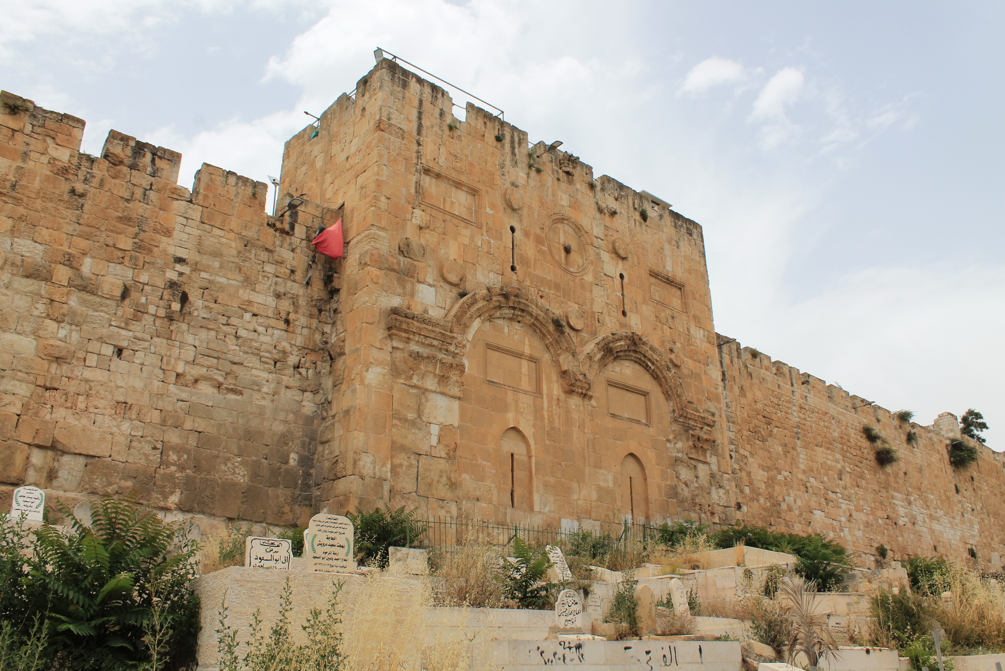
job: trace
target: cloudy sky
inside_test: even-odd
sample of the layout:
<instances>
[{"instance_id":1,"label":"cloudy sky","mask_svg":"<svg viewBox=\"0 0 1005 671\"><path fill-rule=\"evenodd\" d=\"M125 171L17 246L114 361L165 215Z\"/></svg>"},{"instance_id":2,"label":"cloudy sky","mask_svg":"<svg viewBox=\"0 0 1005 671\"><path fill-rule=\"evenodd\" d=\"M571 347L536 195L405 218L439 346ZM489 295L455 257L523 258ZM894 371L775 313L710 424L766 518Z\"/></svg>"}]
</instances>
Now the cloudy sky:
<instances>
[{"instance_id":1,"label":"cloudy sky","mask_svg":"<svg viewBox=\"0 0 1005 671\"><path fill-rule=\"evenodd\" d=\"M0 87L87 120L83 149L98 154L109 127L184 153L181 183L187 186L203 161L258 179L279 174L282 142L308 122L303 110L318 114L373 66L373 47L382 46L505 109L507 120L528 131L533 141L557 139L600 173L658 195L704 226L717 331L893 410L909 407L925 425L945 410L959 415L971 406L985 413L991 447L1005 448L1005 359L996 347L1005 343L1005 39L1005 4L998 2L787 2L530 0L314 0L35 0L6 6L0 29Z\"/></svg>"}]
</instances>

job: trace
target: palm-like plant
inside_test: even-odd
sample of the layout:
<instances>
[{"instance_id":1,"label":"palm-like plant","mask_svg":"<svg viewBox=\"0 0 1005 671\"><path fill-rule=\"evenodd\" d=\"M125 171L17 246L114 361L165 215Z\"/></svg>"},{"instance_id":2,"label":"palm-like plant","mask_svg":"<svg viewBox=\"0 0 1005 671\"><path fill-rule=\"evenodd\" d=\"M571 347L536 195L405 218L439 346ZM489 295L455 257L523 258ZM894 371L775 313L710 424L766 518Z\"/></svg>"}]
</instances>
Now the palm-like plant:
<instances>
[{"instance_id":1,"label":"palm-like plant","mask_svg":"<svg viewBox=\"0 0 1005 671\"><path fill-rule=\"evenodd\" d=\"M427 531L427 526L415 517L416 510L405 511L404 506L394 510L385 504L385 508L376 508L370 513L360 511L347 513L347 517L352 521L355 529L355 552L359 560L365 565L383 567L388 565L390 547L415 547L421 545L421 536Z\"/></svg>"},{"instance_id":2,"label":"palm-like plant","mask_svg":"<svg viewBox=\"0 0 1005 671\"><path fill-rule=\"evenodd\" d=\"M36 594L48 595L47 611L54 625L51 637L57 654L79 669L103 668L114 664L147 663L153 658L162 660L165 649L178 649L181 640L195 635L198 625L198 600L188 585L195 575L197 544L186 539L182 525L163 522L155 513L130 500L103 499L94 506L90 528L76 519L65 505L56 503L68 522L65 531L46 525L36 531L36 544L27 579Z\"/></svg>"},{"instance_id":3,"label":"palm-like plant","mask_svg":"<svg viewBox=\"0 0 1005 671\"><path fill-rule=\"evenodd\" d=\"M791 623L791 627L786 645L789 663L793 664L799 654L805 655L811 670L815 670L821 661L829 657L837 657L837 644L827 629L824 616L815 613L817 594L815 583L795 578L784 581L781 590L787 602L786 611Z\"/></svg>"},{"instance_id":4,"label":"palm-like plant","mask_svg":"<svg viewBox=\"0 0 1005 671\"><path fill-rule=\"evenodd\" d=\"M547 608L553 586L546 579L547 570L553 566L543 548L532 548L517 536L514 540L514 562L504 560L501 567L505 595L516 602L520 608Z\"/></svg>"}]
</instances>

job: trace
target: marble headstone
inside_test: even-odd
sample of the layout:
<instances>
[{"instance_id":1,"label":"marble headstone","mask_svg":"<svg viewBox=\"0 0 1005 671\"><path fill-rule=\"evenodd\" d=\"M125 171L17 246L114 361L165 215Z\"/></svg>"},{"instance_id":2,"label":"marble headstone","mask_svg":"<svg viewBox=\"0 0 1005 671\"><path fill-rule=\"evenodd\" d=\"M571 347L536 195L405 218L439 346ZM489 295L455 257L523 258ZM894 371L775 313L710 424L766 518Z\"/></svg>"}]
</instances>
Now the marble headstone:
<instances>
[{"instance_id":1,"label":"marble headstone","mask_svg":"<svg viewBox=\"0 0 1005 671\"><path fill-rule=\"evenodd\" d=\"M271 568L283 570L290 570L292 559L292 544L290 540L264 537L247 537L246 544L245 566L256 568Z\"/></svg>"},{"instance_id":2,"label":"marble headstone","mask_svg":"<svg viewBox=\"0 0 1005 671\"><path fill-rule=\"evenodd\" d=\"M354 572L357 568L354 555L354 525L347 517L327 514L319 514L311 518L305 537L304 557L307 561L307 570L321 572L333 572L337 573Z\"/></svg>"},{"instance_id":3,"label":"marble headstone","mask_svg":"<svg viewBox=\"0 0 1005 671\"><path fill-rule=\"evenodd\" d=\"M677 617L688 617L691 615L689 605L687 592L684 588L683 583L677 578L670 579L669 589L673 603L674 612Z\"/></svg>"},{"instance_id":4,"label":"marble headstone","mask_svg":"<svg viewBox=\"0 0 1005 671\"><path fill-rule=\"evenodd\" d=\"M24 515L27 521L33 521L42 522L43 518L45 503L45 493L40 489L33 486L24 486L15 489L13 496L10 518L15 520Z\"/></svg>"},{"instance_id":5,"label":"marble headstone","mask_svg":"<svg viewBox=\"0 0 1005 671\"><path fill-rule=\"evenodd\" d=\"M572 581L573 577L570 570L561 548L557 546L549 545L546 549L549 560L554 564L554 568L558 576L560 582Z\"/></svg>"},{"instance_id":6,"label":"marble headstone","mask_svg":"<svg viewBox=\"0 0 1005 671\"><path fill-rule=\"evenodd\" d=\"M582 604L579 593L574 590L567 589L561 591L557 597L555 609L557 627L564 629L572 629L580 626L580 617L583 612Z\"/></svg>"}]
</instances>

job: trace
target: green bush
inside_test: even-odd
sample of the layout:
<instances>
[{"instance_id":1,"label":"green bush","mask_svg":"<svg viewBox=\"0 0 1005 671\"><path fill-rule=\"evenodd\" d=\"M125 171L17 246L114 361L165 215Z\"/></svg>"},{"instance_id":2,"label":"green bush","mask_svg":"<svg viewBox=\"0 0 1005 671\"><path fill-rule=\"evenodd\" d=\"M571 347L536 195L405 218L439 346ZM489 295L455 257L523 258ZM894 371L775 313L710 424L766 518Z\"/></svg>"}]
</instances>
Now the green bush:
<instances>
[{"instance_id":1,"label":"green bush","mask_svg":"<svg viewBox=\"0 0 1005 671\"><path fill-rule=\"evenodd\" d=\"M614 546L614 539L608 534L596 535L592 532L587 530L579 530L569 534L567 543L569 555L582 557L590 563L595 563L609 555Z\"/></svg>"},{"instance_id":2,"label":"green bush","mask_svg":"<svg viewBox=\"0 0 1005 671\"><path fill-rule=\"evenodd\" d=\"M552 585L547 581L546 572L553 565L549 560L544 548L533 548L517 536L514 540L514 563L504 559L501 568L501 572L506 598L513 600L519 608L536 609L547 608L551 601Z\"/></svg>"},{"instance_id":3,"label":"green bush","mask_svg":"<svg viewBox=\"0 0 1005 671\"><path fill-rule=\"evenodd\" d=\"M353 522L355 529L355 543L357 559L365 565L385 567L388 563L388 547L417 547L421 545L421 536L427 531L427 526L415 518L415 510L405 511L404 506L392 511L385 503L385 509L377 508L369 513L358 511L354 513L347 513L347 517Z\"/></svg>"},{"instance_id":4,"label":"green bush","mask_svg":"<svg viewBox=\"0 0 1005 671\"><path fill-rule=\"evenodd\" d=\"M7 524L2 531L3 580L9 581L11 567L22 572L13 593L24 602L15 608L4 584L3 606L5 619L20 610L20 619L10 620L19 630L6 629L2 634L18 641L17 646L44 638L47 668L70 668L80 671L141 668L156 671L185 667L194 661L195 642L199 626L199 603L189 584L196 574L196 543L187 539L186 529L180 523L168 523L132 500L103 499L92 508L90 529L76 519L65 505L55 504L66 519L66 531L46 525L35 530L33 552L18 569L10 542L18 533Z\"/></svg>"},{"instance_id":5,"label":"green bush","mask_svg":"<svg viewBox=\"0 0 1005 671\"><path fill-rule=\"evenodd\" d=\"M903 586L896 595L890 590L882 589L875 593L870 602L871 615L876 620L876 629L873 634L874 642L878 645L891 645L902 651L920 637L925 636L932 624L932 611L925 598L918 594L911 593Z\"/></svg>"},{"instance_id":6,"label":"green bush","mask_svg":"<svg viewBox=\"0 0 1005 671\"><path fill-rule=\"evenodd\" d=\"M817 584L819 591L831 591L839 587L850 567L850 560L844 547L817 534L806 536L768 530L764 527L746 525L738 527L730 527L715 532L711 536L716 547L723 548L734 547L741 542L750 547L793 554L797 557L796 573Z\"/></svg>"},{"instance_id":7,"label":"green bush","mask_svg":"<svg viewBox=\"0 0 1005 671\"><path fill-rule=\"evenodd\" d=\"M277 536L277 538L291 540L292 552L293 556L298 557L302 557L304 548L304 533L307 527L301 526L290 528L291 527L283 528Z\"/></svg>"},{"instance_id":8,"label":"green bush","mask_svg":"<svg viewBox=\"0 0 1005 671\"><path fill-rule=\"evenodd\" d=\"M751 627L751 633L754 639L761 643L769 646L775 650L776 654L780 657L791 635L791 624L789 619L776 602L764 599L753 599L750 613Z\"/></svg>"},{"instance_id":9,"label":"green bush","mask_svg":"<svg viewBox=\"0 0 1005 671\"><path fill-rule=\"evenodd\" d=\"M963 440L955 440L951 442L949 450L949 460L951 465L955 468L963 468L977 461L979 453L976 447Z\"/></svg>"},{"instance_id":10,"label":"green bush","mask_svg":"<svg viewBox=\"0 0 1005 671\"><path fill-rule=\"evenodd\" d=\"M634 570L624 571L621 581L617 585L612 600L611 605L605 618L606 622L624 625L625 629L623 633L624 636L638 636L640 629L637 610L638 604L635 594L635 589L637 582L634 577Z\"/></svg>"},{"instance_id":11,"label":"green bush","mask_svg":"<svg viewBox=\"0 0 1005 671\"><path fill-rule=\"evenodd\" d=\"M880 446L875 449L874 455L877 462L882 468L897 462L899 458L897 451L885 441Z\"/></svg>"},{"instance_id":12,"label":"green bush","mask_svg":"<svg viewBox=\"0 0 1005 671\"><path fill-rule=\"evenodd\" d=\"M690 536L701 534L706 534L709 525L705 524L700 524L690 521L679 521L671 526L667 521L655 529L656 538L656 542L661 545L671 548L677 548Z\"/></svg>"},{"instance_id":13,"label":"green bush","mask_svg":"<svg viewBox=\"0 0 1005 671\"><path fill-rule=\"evenodd\" d=\"M912 668L916 671L920 671L923 669L934 669L938 668L938 664L934 642L930 635L926 634L918 637L900 651L902 655L906 657L910 660ZM945 671L954 671L954 664L953 660L944 658L943 665Z\"/></svg>"},{"instance_id":14,"label":"green bush","mask_svg":"<svg viewBox=\"0 0 1005 671\"><path fill-rule=\"evenodd\" d=\"M942 556L930 558L918 556L912 556L907 559L905 566L912 590L924 596L936 596L942 593L951 573L951 567L948 561Z\"/></svg>"}]
</instances>

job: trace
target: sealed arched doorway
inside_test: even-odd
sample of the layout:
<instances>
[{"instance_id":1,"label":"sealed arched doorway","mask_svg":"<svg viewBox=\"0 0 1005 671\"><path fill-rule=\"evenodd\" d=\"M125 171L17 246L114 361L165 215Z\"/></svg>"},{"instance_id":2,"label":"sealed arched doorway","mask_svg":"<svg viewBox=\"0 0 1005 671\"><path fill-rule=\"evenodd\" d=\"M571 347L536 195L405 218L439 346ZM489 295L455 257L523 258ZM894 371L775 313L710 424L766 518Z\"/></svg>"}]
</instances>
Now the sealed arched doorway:
<instances>
[{"instance_id":1,"label":"sealed arched doorway","mask_svg":"<svg viewBox=\"0 0 1005 671\"><path fill-rule=\"evenodd\" d=\"M646 520L649 516L649 504L647 480L643 464L635 454L629 453L624 458L621 465L621 489L623 510L635 520Z\"/></svg>"},{"instance_id":2,"label":"sealed arched doorway","mask_svg":"<svg viewBox=\"0 0 1005 671\"><path fill-rule=\"evenodd\" d=\"M501 480L498 489L503 499L499 504L516 510L533 511L532 479L529 444L526 437L519 429L512 427L504 431L499 440L499 467L497 471Z\"/></svg>"}]
</instances>

